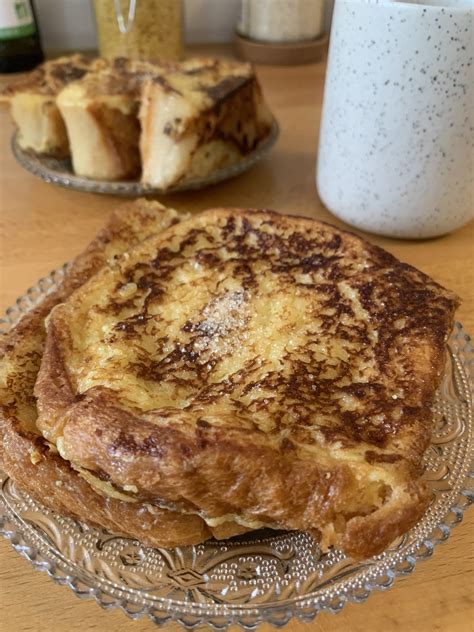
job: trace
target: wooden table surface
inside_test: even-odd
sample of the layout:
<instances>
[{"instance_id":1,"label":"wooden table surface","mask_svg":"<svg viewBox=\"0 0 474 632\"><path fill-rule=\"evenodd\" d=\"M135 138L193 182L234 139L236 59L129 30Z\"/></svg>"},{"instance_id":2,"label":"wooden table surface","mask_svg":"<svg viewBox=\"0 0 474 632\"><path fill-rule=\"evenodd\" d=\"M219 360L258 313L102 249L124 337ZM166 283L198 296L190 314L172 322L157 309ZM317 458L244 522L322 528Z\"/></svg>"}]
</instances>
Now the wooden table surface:
<instances>
[{"instance_id":1,"label":"wooden table surface","mask_svg":"<svg viewBox=\"0 0 474 632\"><path fill-rule=\"evenodd\" d=\"M1 221L0 244L0 307L2 311L39 278L71 258L83 248L103 223L109 211L121 202L117 198L76 192L49 185L24 171L14 161L9 146L12 127L4 109L0 113L0 207ZM281 125L281 137L271 156L247 174L204 191L163 197L162 201L179 209L195 211L213 206L268 207L284 212L301 214L341 225L320 203L315 188L315 164L324 75L324 63L290 68L260 67L259 72L265 93ZM312 624L289 623L287 632L300 632L304 630L367 632L416 631L472 632L474 628L474 510L470 510L446 543L436 549L432 559L419 565L412 576L399 580L387 593L375 593L364 605L349 605L338 615L321 614ZM148 620L133 622L117 611L104 611L91 601L79 601L69 589L55 585L45 574L36 571L12 549L8 541L0 540L0 632L78 632L89 631L137 632L154 629ZM474 228L473 224L442 238L416 242L404 241L373 236L369 238L405 261L416 266L459 294L463 301L457 317L468 330L474 333Z\"/></svg>"}]
</instances>

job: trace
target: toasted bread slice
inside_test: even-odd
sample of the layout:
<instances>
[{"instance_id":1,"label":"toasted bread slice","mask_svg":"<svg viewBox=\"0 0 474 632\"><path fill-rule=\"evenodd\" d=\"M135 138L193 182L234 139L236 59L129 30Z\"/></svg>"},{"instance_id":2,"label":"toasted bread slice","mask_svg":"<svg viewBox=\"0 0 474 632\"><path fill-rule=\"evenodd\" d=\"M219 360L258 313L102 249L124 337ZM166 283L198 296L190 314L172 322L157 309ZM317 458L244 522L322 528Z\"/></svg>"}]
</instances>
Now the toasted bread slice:
<instances>
[{"instance_id":1,"label":"toasted bread slice","mask_svg":"<svg viewBox=\"0 0 474 632\"><path fill-rule=\"evenodd\" d=\"M0 102L10 103L12 117L18 129L18 143L23 150L32 150L36 153L62 158L69 156L69 145L65 125L55 102L55 98L59 91L69 84L80 79L89 72L97 70L107 64L106 60L98 59L92 59L76 54L45 62L20 81L8 86L0 95Z\"/></svg>"},{"instance_id":2,"label":"toasted bread slice","mask_svg":"<svg viewBox=\"0 0 474 632\"><path fill-rule=\"evenodd\" d=\"M65 123L70 144L73 169L77 175L100 180L117 180L138 178L141 172L139 148L140 127L138 119L139 98L141 83L145 75L159 72L161 67L150 63L120 58L112 61L108 67L98 72L89 74L60 92L56 102Z\"/></svg>"},{"instance_id":3,"label":"toasted bread slice","mask_svg":"<svg viewBox=\"0 0 474 632\"><path fill-rule=\"evenodd\" d=\"M250 63L229 63L215 60L211 63L192 68L184 66L145 80L143 87L140 110L140 118L142 130L140 145L143 172L142 180L145 184L164 189L177 185L181 181L205 176L220 168L236 163L257 147L270 133L273 118L263 98L259 84Z\"/></svg>"},{"instance_id":4,"label":"toasted bread slice","mask_svg":"<svg viewBox=\"0 0 474 632\"><path fill-rule=\"evenodd\" d=\"M156 76L173 66L123 58L117 58L60 91L56 100L58 111L65 124L69 141L73 170L77 175L98 180L109 180L138 179L141 173L141 162L139 146L141 130L138 115L142 84L147 76ZM209 60L195 60L183 63L185 68L210 64Z\"/></svg>"},{"instance_id":5,"label":"toasted bread slice","mask_svg":"<svg viewBox=\"0 0 474 632\"><path fill-rule=\"evenodd\" d=\"M219 168L236 163L254 149L270 134L273 118L264 100L253 69L249 64L221 61L209 58L198 58L172 64L164 64L119 58L109 61L99 58L92 60L80 55L73 55L44 63L24 80L9 87L0 95L0 100L10 103L12 116L18 128L18 143L24 149L61 158L71 157L73 170L77 175L92 179L110 181L139 178L143 170L142 180L146 185L166 189L183 181L205 176Z\"/></svg>"},{"instance_id":6,"label":"toasted bread slice","mask_svg":"<svg viewBox=\"0 0 474 632\"><path fill-rule=\"evenodd\" d=\"M202 213L147 240L98 274L48 316L47 341L36 386L41 431L75 467L104 472L120 490L133 490L137 499L200 514L210 525L228 519L253 528L263 526L319 532L324 546L334 544L358 559L378 553L415 523L426 509L429 494L419 476L421 457L430 440L432 399L443 372L446 339L451 329L457 298L425 275L352 234L315 221L263 211L220 209Z\"/></svg>"},{"instance_id":7,"label":"toasted bread slice","mask_svg":"<svg viewBox=\"0 0 474 632\"><path fill-rule=\"evenodd\" d=\"M137 538L148 545L171 546L201 542L211 536L211 531L198 516L175 513L152 505L140 503L126 494L120 493L102 478L87 472L81 475L59 456L53 446L42 438L36 426L37 413L33 390L39 367L45 339L44 321L51 309L66 298L99 269L142 239L181 220L176 212L157 203L141 200L128 204L112 215L107 226L69 269L61 286L36 308L25 316L11 332L0 341L0 427L1 433L0 450L4 469L15 482L47 506L58 511ZM225 538L243 531L239 525L226 524Z\"/></svg>"},{"instance_id":8,"label":"toasted bread slice","mask_svg":"<svg viewBox=\"0 0 474 632\"><path fill-rule=\"evenodd\" d=\"M57 105L65 122L70 143L73 167L77 175L102 180L137 179L143 167L143 183L165 189L177 184L182 180L206 175L218 168L236 162L257 146L269 133L273 119L264 101L251 65L223 62L204 57L174 64L163 65L123 59L114 60L106 69L88 75L61 91L57 99Z\"/></svg>"}]
</instances>

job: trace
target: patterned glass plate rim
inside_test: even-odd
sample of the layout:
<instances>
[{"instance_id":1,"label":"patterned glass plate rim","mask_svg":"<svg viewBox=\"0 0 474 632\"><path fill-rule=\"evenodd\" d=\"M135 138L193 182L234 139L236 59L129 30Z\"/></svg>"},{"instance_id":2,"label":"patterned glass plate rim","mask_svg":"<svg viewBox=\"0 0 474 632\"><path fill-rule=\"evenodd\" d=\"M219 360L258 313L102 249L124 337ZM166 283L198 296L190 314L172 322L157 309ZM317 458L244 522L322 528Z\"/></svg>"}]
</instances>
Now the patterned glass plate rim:
<instances>
[{"instance_id":1,"label":"patterned glass plate rim","mask_svg":"<svg viewBox=\"0 0 474 632\"><path fill-rule=\"evenodd\" d=\"M425 458L425 475L432 489L432 504L420 522L382 554L357 564L336 550L322 555L317 544L308 534L260 532L223 542L210 541L200 545L170 549L149 549L132 540L60 515L44 507L19 490L7 476L0 472L0 533L11 541L13 547L39 570L46 571L53 580L69 587L81 598L93 598L104 608L118 607L133 619L146 615L158 625L175 620L190 630L201 623L219 631L234 623L249 631L264 621L281 628L293 617L309 622L321 611L337 613L348 603L361 603L375 590L387 590L396 578L413 572L417 561L429 558L435 546L448 538L452 528L462 520L464 510L474 502L474 473L472 469L474 426L472 401L474 378L474 348L462 326L457 322L449 341L447 370L434 404L435 420L434 438ZM60 283L66 269L66 265L41 280L9 308L0 323L0 332L5 333Z\"/></svg>"},{"instance_id":2,"label":"patterned glass plate rim","mask_svg":"<svg viewBox=\"0 0 474 632\"><path fill-rule=\"evenodd\" d=\"M13 154L20 165L28 171L46 182L80 191L128 197L133 196L176 193L186 191L202 189L209 186L237 176L249 170L257 163L267 156L279 137L279 126L276 120L274 119L270 133L258 146L241 161L233 165L219 169L205 177L184 181L176 186L168 189L155 188L144 185L138 181L121 181L109 182L90 179L77 176L73 173L69 159L62 160L44 156L39 156L21 148L18 143L17 132L13 134L11 144Z\"/></svg>"}]
</instances>

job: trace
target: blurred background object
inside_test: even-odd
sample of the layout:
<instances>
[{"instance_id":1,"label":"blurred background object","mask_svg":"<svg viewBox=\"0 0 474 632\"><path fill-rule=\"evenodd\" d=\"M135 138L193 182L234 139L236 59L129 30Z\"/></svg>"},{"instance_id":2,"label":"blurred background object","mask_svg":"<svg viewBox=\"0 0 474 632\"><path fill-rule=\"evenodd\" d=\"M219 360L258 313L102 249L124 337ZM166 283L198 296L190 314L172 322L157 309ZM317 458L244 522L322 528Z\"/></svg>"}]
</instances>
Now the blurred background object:
<instances>
[{"instance_id":1,"label":"blurred background object","mask_svg":"<svg viewBox=\"0 0 474 632\"><path fill-rule=\"evenodd\" d=\"M317 38L322 33L323 19L323 0L241 0L241 12L238 27L239 34L261 42L275 42L279 43L292 42L298 42Z\"/></svg>"},{"instance_id":2,"label":"blurred background object","mask_svg":"<svg viewBox=\"0 0 474 632\"><path fill-rule=\"evenodd\" d=\"M31 0L0 0L0 73L10 73L26 71L32 69L44 59L33 5Z\"/></svg>"},{"instance_id":3,"label":"blurred background object","mask_svg":"<svg viewBox=\"0 0 474 632\"><path fill-rule=\"evenodd\" d=\"M93 6L90 0L35 0L36 10L44 50L50 53L77 50L91 51L97 49L97 40ZM205 43L222 43L231 42L234 38L240 11L240 0L183 0L184 42L188 44ZM323 31L328 32L331 18L333 0L324 0L324 24Z\"/></svg>"},{"instance_id":4,"label":"blurred background object","mask_svg":"<svg viewBox=\"0 0 474 632\"><path fill-rule=\"evenodd\" d=\"M287 65L313 62L322 59L326 51L327 37L323 36L324 0L241 0L240 18L237 27L236 43L240 56L255 63L283 64Z\"/></svg>"},{"instance_id":5,"label":"blurred background object","mask_svg":"<svg viewBox=\"0 0 474 632\"><path fill-rule=\"evenodd\" d=\"M151 60L178 60L182 55L182 0L94 0L94 7L98 40L99 54L104 57L109 58L124 56L132 59Z\"/></svg>"}]
</instances>

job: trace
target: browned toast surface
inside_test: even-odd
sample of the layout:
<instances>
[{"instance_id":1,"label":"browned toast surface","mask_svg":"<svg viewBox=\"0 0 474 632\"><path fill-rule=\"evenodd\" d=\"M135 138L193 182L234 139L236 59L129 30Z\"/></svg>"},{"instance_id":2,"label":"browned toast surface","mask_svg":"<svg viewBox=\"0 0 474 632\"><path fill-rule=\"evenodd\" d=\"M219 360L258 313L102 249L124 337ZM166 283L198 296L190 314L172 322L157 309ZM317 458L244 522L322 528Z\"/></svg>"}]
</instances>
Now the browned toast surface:
<instances>
[{"instance_id":1,"label":"browned toast surface","mask_svg":"<svg viewBox=\"0 0 474 632\"><path fill-rule=\"evenodd\" d=\"M0 103L6 103L10 105L10 112L17 128L17 142L21 148L39 155L49 155L58 158L64 158L70 155L68 138L66 128L62 117L56 105L56 97L61 91L72 83L79 81L87 74L97 72L110 64L106 60L89 58L82 55L76 54L45 62L21 79L13 83L0 92Z\"/></svg>"},{"instance_id":2,"label":"browned toast surface","mask_svg":"<svg viewBox=\"0 0 474 632\"><path fill-rule=\"evenodd\" d=\"M175 185L182 180L202 177L215 170L236 163L252 151L269 135L273 122L273 117L264 99L254 71L250 64L220 61L194 60L154 77L149 77L144 81L139 115L142 129L140 144L143 168L142 180L147 184L164 188Z\"/></svg>"},{"instance_id":3,"label":"browned toast surface","mask_svg":"<svg viewBox=\"0 0 474 632\"><path fill-rule=\"evenodd\" d=\"M254 528L262 525L319 532L326 544L336 544L357 558L378 553L417 521L427 507L428 493L419 477L420 460L431 436L431 402L443 370L446 338L450 331L457 299L429 278L380 249L351 234L319 222L262 211L219 209L203 213L147 240L95 276L49 316L46 348L36 389L42 432L74 466L102 473L116 487L142 501L201 514L211 525L229 519Z\"/></svg>"},{"instance_id":4,"label":"browned toast surface","mask_svg":"<svg viewBox=\"0 0 474 632\"><path fill-rule=\"evenodd\" d=\"M43 63L20 80L14 82L3 90L0 95L0 100L7 100L14 95L23 92L27 92L47 96L56 96L60 90L70 83L83 77L92 70L97 70L104 67L109 63L105 60L92 58L79 54L75 54L47 61Z\"/></svg>"},{"instance_id":5,"label":"browned toast surface","mask_svg":"<svg viewBox=\"0 0 474 632\"><path fill-rule=\"evenodd\" d=\"M89 479L95 485L95 492L89 482L60 457L54 447L42 438L36 426L37 411L33 391L45 342L44 321L51 309L65 299L103 266L143 239L179 221L181 216L157 203L141 200L124 206L111 217L107 225L85 251L69 268L60 287L31 312L25 315L18 325L0 341L0 447L3 468L17 484L50 508L137 538L149 545L171 546L201 542L211 536L211 532L198 516L180 514L137 502L107 486L100 489L100 478ZM227 523L225 535L233 535L242 531L241 527Z\"/></svg>"},{"instance_id":6,"label":"browned toast surface","mask_svg":"<svg viewBox=\"0 0 474 632\"><path fill-rule=\"evenodd\" d=\"M74 173L85 178L108 181L140 179L146 186L167 189L183 181L199 179L242 160L268 136L272 128L273 117L265 101L254 71L250 64L209 58L198 58L172 63L155 63L125 58L105 59L90 59L81 55L72 55L45 62L22 80L7 87L0 95L0 100L10 104L10 111L17 128L17 142L21 148L39 155L48 155L60 158L70 157Z\"/></svg>"}]
</instances>

